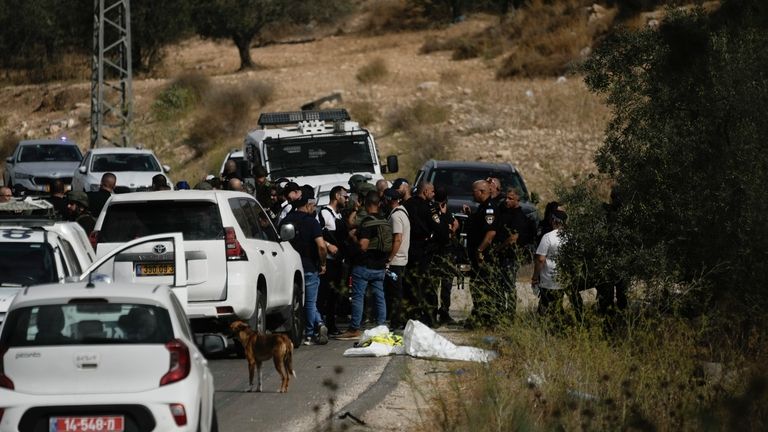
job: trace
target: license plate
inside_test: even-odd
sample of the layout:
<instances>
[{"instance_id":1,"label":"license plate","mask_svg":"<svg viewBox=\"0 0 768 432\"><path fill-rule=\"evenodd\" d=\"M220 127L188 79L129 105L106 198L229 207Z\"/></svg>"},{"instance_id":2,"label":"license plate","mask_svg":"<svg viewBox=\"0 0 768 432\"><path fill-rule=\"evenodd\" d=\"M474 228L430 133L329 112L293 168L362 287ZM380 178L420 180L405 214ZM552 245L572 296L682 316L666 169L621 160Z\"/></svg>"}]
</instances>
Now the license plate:
<instances>
[{"instance_id":1,"label":"license plate","mask_svg":"<svg viewBox=\"0 0 768 432\"><path fill-rule=\"evenodd\" d=\"M145 264L135 264L135 272L136 276L159 276L174 275L175 271L174 264L172 263L149 263Z\"/></svg>"},{"instance_id":2,"label":"license plate","mask_svg":"<svg viewBox=\"0 0 768 432\"><path fill-rule=\"evenodd\" d=\"M124 432L124 416L78 416L76 417L51 417L49 420L49 432Z\"/></svg>"}]
</instances>

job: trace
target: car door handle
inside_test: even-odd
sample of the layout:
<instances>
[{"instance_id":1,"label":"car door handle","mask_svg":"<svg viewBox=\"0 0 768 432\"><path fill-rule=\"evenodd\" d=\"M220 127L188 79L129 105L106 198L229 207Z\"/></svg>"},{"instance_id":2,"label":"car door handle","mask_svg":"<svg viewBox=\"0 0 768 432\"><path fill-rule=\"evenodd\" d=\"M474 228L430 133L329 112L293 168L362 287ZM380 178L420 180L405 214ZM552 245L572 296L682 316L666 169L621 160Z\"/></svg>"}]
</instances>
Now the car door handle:
<instances>
[{"instance_id":1,"label":"car door handle","mask_svg":"<svg viewBox=\"0 0 768 432\"><path fill-rule=\"evenodd\" d=\"M271 253L273 257L276 257L278 253L276 251L272 251Z\"/></svg>"}]
</instances>

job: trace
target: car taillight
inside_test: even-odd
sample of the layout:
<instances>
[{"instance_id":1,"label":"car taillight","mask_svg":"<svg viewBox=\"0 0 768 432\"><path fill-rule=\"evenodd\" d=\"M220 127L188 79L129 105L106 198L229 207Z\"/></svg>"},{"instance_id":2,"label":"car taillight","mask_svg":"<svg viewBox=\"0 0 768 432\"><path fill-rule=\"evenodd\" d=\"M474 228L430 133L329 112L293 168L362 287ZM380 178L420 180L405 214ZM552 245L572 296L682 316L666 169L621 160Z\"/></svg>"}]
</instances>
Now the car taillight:
<instances>
[{"instance_id":1,"label":"car taillight","mask_svg":"<svg viewBox=\"0 0 768 432\"><path fill-rule=\"evenodd\" d=\"M97 245L99 242L99 231L95 230L90 233L88 237L91 244L94 249L96 249Z\"/></svg>"},{"instance_id":2,"label":"car taillight","mask_svg":"<svg viewBox=\"0 0 768 432\"><path fill-rule=\"evenodd\" d=\"M226 256L228 260L243 260L247 259L245 252L237 239L235 230L231 227L225 227L225 240Z\"/></svg>"},{"instance_id":3,"label":"car taillight","mask_svg":"<svg viewBox=\"0 0 768 432\"><path fill-rule=\"evenodd\" d=\"M183 426L187 424L187 418L185 410L184 405L180 404L170 404L170 410L173 417L178 427L179 426Z\"/></svg>"},{"instance_id":4,"label":"car taillight","mask_svg":"<svg viewBox=\"0 0 768 432\"><path fill-rule=\"evenodd\" d=\"M170 384L181 380L185 378L189 375L191 367L190 354L188 347L179 339L176 339L164 344L170 353L170 364L168 372L160 379L160 386Z\"/></svg>"},{"instance_id":5,"label":"car taillight","mask_svg":"<svg viewBox=\"0 0 768 432\"><path fill-rule=\"evenodd\" d=\"M4 354L8 351L8 347L0 347L0 388L4 388L12 390L14 389L14 385L12 381L4 372Z\"/></svg>"}]
</instances>

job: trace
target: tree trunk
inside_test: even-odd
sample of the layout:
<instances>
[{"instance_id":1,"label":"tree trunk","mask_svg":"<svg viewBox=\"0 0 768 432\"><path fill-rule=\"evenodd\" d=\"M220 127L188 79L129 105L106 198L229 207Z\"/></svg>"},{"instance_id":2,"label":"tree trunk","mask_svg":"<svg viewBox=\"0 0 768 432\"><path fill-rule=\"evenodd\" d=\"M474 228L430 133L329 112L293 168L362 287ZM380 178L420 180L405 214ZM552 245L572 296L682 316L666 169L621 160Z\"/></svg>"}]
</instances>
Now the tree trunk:
<instances>
[{"instance_id":1,"label":"tree trunk","mask_svg":"<svg viewBox=\"0 0 768 432\"><path fill-rule=\"evenodd\" d=\"M250 52L251 42L252 44L253 35L234 35L233 39L238 49L238 53L240 58L240 66L239 70L246 70L255 68L255 64L252 59Z\"/></svg>"}]
</instances>

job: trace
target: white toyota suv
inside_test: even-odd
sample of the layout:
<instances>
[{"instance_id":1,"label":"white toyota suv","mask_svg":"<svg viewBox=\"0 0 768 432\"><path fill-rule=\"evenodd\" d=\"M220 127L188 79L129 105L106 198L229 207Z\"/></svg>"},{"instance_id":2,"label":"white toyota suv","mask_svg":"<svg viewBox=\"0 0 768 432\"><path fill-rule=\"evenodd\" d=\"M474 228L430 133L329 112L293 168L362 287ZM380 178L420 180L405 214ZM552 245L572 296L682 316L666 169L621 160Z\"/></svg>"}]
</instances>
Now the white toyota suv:
<instances>
[{"instance_id":1,"label":"white toyota suv","mask_svg":"<svg viewBox=\"0 0 768 432\"><path fill-rule=\"evenodd\" d=\"M268 216L253 197L245 193L230 191L194 191L141 192L115 195L107 202L97 221L92 239L97 242L96 251L99 257L126 242L138 237L168 232L183 232L189 281L187 311L196 332L227 332L227 324L235 319L248 320L253 327L262 330L287 331L295 345L300 344L303 331L303 275L300 257L289 242L294 232L284 228L282 237L277 233ZM135 252L117 254L114 260L127 265L115 266L115 278L129 278L135 283L166 284L172 280L173 268L168 265L171 259L166 245L159 243L136 248Z\"/></svg>"}]
</instances>

